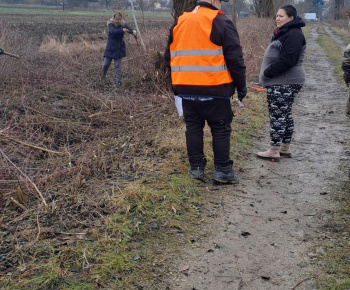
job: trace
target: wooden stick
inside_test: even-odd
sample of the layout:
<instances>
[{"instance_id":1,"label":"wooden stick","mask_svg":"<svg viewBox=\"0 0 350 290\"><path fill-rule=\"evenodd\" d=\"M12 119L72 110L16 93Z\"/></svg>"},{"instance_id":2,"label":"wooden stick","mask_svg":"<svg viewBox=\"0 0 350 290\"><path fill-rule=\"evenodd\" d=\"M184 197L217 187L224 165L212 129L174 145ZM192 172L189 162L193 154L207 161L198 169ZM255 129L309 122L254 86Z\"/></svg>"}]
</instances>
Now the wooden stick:
<instances>
[{"instance_id":1,"label":"wooden stick","mask_svg":"<svg viewBox=\"0 0 350 290\"><path fill-rule=\"evenodd\" d=\"M41 232L40 224L39 223L39 216L37 215L36 219L38 230L37 237L36 235L36 240L38 240L40 236Z\"/></svg>"},{"instance_id":2,"label":"wooden stick","mask_svg":"<svg viewBox=\"0 0 350 290\"><path fill-rule=\"evenodd\" d=\"M13 57L18 59L21 58L17 55L3 51L4 56L5 55L9 55L7 56Z\"/></svg>"},{"instance_id":3,"label":"wooden stick","mask_svg":"<svg viewBox=\"0 0 350 290\"><path fill-rule=\"evenodd\" d=\"M24 211L28 210L25 208L27 207L25 207L19 202L12 197L10 197L11 202L16 205L16 206L20 208Z\"/></svg>"},{"instance_id":4,"label":"wooden stick","mask_svg":"<svg viewBox=\"0 0 350 290\"><path fill-rule=\"evenodd\" d=\"M4 152L0 149L0 152L8 162L18 170L22 176L24 176L33 186L41 198L46 210L48 209L48 206L42 194L34 182L23 172L10 160Z\"/></svg>"},{"instance_id":5,"label":"wooden stick","mask_svg":"<svg viewBox=\"0 0 350 290\"><path fill-rule=\"evenodd\" d=\"M307 277L298 282L292 289L293 290L295 290L299 285L307 280L314 278L317 278L313 276L309 277Z\"/></svg>"},{"instance_id":6,"label":"wooden stick","mask_svg":"<svg viewBox=\"0 0 350 290\"><path fill-rule=\"evenodd\" d=\"M56 151L54 151L41 147L29 144L22 141L14 138L8 135L1 132L0 131L0 135L8 139L16 142L25 146L29 147L43 151L54 154L64 155L64 153Z\"/></svg>"}]
</instances>

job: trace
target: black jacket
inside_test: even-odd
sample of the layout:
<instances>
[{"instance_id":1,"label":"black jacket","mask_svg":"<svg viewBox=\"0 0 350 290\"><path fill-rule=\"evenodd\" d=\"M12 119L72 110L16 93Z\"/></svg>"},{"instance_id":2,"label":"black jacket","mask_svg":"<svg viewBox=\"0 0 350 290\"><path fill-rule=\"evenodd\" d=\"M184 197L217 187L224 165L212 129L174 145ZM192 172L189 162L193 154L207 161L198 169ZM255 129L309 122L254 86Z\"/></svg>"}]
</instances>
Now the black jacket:
<instances>
[{"instance_id":1,"label":"black jacket","mask_svg":"<svg viewBox=\"0 0 350 290\"><path fill-rule=\"evenodd\" d=\"M125 43L123 39L124 34L122 25L116 25L112 23L111 23L109 24L108 25L108 38L104 54L104 57L106 57L114 59L118 59L122 58L126 56L126 52Z\"/></svg>"},{"instance_id":2,"label":"black jacket","mask_svg":"<svg viewBox=\"0 0 350 290\"><path fill-rule=\"evenodd\" d=\"M219 46L222 46L226 65L230 73L234 83L215 86L185 86L183 85L173 86L173 90L176 95L180 94L185 95L202 95L231 97L235 91L235 87L239 92L246 88L246 67L244 63L242 48L240 44L239 36L236 29L233 24L232 21L222 14L218 14L216 18L213 21L212 29L210 39L213 43ZM170 72L170 64L170 45L173 40L173 29L177 24L177 20L171 28L167 48L164 55L165 63ZM206 2L199 2L198 5L204 7L215 10L218 9Z\"/></svg>"},{"instance_id":3,"label":"black jacket","mask_svg":"<svg viewBox=\"0 0 350 290\"><path fill-rule=\"evenodd\" d=\"M261 66L259 81L264 86L286 84L303 84L305 81L305 72L303 67L303 63L306 47L306 41L301 28L306 25L303 20L299 17L294 20L287 23L277 31L275 30L272 41L265 51L263 62Z\"/></svg>"},{"instance_id":4,"label":"black jacket","mask_svg":"<svg viewBox=\"0 0 350 290\"><path fill-rule=\"evenodd\" d=\"M345 82L349 87L350 79L350 44L349 44L344 52L342 60L342 66L341 66L344 73L343 76Z\"/></svg>"}]
</instances>

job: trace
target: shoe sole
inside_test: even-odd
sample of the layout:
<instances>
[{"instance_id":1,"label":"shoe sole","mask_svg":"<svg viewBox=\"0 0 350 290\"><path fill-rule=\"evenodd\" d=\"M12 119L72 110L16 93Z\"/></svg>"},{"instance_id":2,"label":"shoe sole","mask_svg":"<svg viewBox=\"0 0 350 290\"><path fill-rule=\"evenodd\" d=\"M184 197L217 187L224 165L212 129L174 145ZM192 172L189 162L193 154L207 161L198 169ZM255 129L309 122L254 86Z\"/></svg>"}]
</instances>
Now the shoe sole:
<instances>
[{"instance_id":1,"label":"shoe sole","mask_svg":"<svg viewBox=\"0 0 350 290\"><path fill-rule=\"evenodd\" d=\"M292 154L290 153L284 153L280 152L280 157L283 158L292 158Z\"/></svg>"},{"instance_id":2,"label":"shoe sole","mask_svg":"<svg viewBox=\"0 0 350 290\"><path fill-rule=\"evenodd\" d=\"M214 185L216 185L223 184L221 185L228 184L238 184L240 180L238 179L239 180L230 181L222 179L212 179Z\"/></svg>"},{"instance_id":3,"label":"shoe sole","mask_svg":"<svg viewBox=\"0 0 350 290\"><path fill-rule=\"evenodd\" d=\"M192 178L196 180L205 181L204 176L202 177L195 177L191 175Z\"/></svg>"},{"instance_id":4,"label":"shoe sole","mask_svg":"<svg viewBox=\"0 0 350 290\"><path fill-rule=\"evenodd\" d=\"M280 162L280 158L278 157L268 157L257 155L256 155L257 157L264 160L268 160L272 162Z\"/></svg>"},{"instance_id":5,"label":"shoe sole","mask_svg":"<svg viewBox=\"0 0 350 290\"><path fill-rule=\"evenodd\" d=\"M226 185L235 184L239 184L239 181L231 181L233 182L229 181L224 181L220 180L222 181L215 180L211 180L213 181L213 185Z\"/></svg>"}]
</instances>

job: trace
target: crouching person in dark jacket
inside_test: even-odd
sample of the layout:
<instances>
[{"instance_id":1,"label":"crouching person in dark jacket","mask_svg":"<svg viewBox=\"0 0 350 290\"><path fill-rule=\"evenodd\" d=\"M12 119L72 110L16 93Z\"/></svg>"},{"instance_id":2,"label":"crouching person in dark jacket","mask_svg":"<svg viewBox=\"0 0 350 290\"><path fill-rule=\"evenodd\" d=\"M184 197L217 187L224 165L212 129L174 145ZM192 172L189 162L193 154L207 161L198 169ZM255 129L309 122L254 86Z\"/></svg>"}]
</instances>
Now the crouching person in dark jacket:
<instances>
[{"instance_id":1,"label":"crouching person in dark jacket","mask_svg":"<svg viewBox=\"0 0 350 290\"><path fill-rule=\"evenodd\" d=\"M347 98L346 107L346 111L345 109L346 116L350 117L350 74L350 45L349 43L344 52L342 62L342 69L344 73L343 76L343 78L348 88Z\"/></svg>"}]
</instances>

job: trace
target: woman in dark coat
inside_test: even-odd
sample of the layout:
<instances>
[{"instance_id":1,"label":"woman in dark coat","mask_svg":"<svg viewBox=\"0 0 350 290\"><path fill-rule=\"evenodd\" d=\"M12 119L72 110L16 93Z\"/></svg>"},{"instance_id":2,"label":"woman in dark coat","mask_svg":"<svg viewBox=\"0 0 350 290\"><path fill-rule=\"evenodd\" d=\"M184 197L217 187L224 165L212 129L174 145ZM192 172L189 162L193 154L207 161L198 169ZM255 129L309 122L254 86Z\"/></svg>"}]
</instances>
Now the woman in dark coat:
<instances>
[{"instance_id":1,"label":"woman in dark coat","mask_svg":"<svg viewBox=\"0 0 350 290\"><path fill-rule=\"evenodd\" d=\"M305 82L305 71L303 65L306 47L306 42L301 27L305 26L304 22L298 15L294 6L288 4L281 6L276 15L276 27L270 44L266 49L261 67L259 79L260 83L267 89L267 98L270 121L270 147L266 152L257 152L257 157L276 162L280 161L280 157L291 157L290 145L294 128L294 123L292 115L292 107L295 98Z\"/></svg>"},{"instance_id":2,"label":"woman in dark coat","mask_svg":"<svg viewBox=\"0 0 350 290\"><path fill-rule=\"evenodd\" d=\"M107 43L104 54L104 61L102 67L102 79L105 79L109 67L110 67L112 60L114 60L115 67L116 81L117 84L121 84L122 75L121 68L121 62L123 57L126 57L125 43L123 39L125 32L132 34L136 37L136 30L132 30L127 26L122 24L122 14L118 12L114 14L112 18L107 22L108 30L108 38Z\"/></svg>"}]
</instances>

